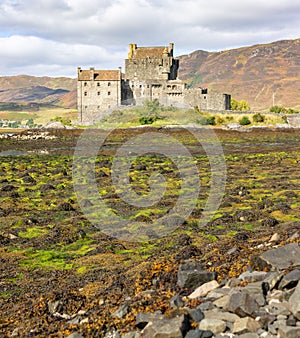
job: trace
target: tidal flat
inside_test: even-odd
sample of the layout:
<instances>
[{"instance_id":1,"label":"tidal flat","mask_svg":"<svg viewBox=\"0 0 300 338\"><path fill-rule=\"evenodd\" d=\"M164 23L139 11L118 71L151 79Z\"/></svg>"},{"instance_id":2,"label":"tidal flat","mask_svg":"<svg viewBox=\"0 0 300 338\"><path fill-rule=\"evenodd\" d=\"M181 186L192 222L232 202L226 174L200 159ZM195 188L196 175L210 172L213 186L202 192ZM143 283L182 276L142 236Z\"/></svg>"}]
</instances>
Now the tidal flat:
<instances>
[{"instance_id":1,"label":"tidal flat","mask_svg":"<svg viewBox=\"0 0 300 338\"><path fill-rule=\"evenodd\" d=\"M178 265L184 260L194 258L208 270L217 272L219 280L236 276L254 264L254 257L271 247L269 240L276 232L278 236L276 246L299 240L294 234L300 230L300 130L284 130L254 129L246 131L215 130L214 142L221 146L222 154L207 153L202 145L211 137L204 128L200 131L201 141L186 129L148 128L116 129L108 134L100 148L95 144L99 133L105 137L108 131L92 130L88 133L88 147L82 150L86 157L94 155L91 175L99 195L79 202L74 183L74 153L83 130L59 130L47 131L47 137L40 137L41 131L28 132L0 139L0 310L0 336L9 337L16 328L20 337L66 337L79 328L72 318L80 312L84 321L80 325L80 332L87 337L100 337L113 328L126 333L134 327L135 315L141 311L169 313L169 299L180 291L184 295L188 290L182 291L176 283ZM172 160L163 153L152 152L141 154L131 153L132 163L128 172L128 182L137 196L145 196L151 192L150 176L156 172L164 177L165 192L154 205L142 207L128 203L122 199L119 192L120 186L115 186L111 176L113 163L119 147L146 132L158 134L158 148L172 148L176 156L176 143L159 144L160 134L175 139L188 150L199 175L199 191L189 215L183 218L173 218L172 231L158 237L147 230L147 224L159 224L161 218L172 208L183 193L182 171L189 171L189 166L178 169ZM223 176L224 194L221 202L211 219L202 226L200 220L212 187L211 157L218 156L225 161L226 171ZM105 214L96 214L98 225L88 217L86 210L91 210L90 215L96 212L98 198L105 202L107 210L125 220L131 234L137 234L138 240L125 240L124 231L111 231L112 226ZM122 318L111 316L125 299L130 299L130 311ZM87 184L89 176L84 174L80 183ZM54 311L66 317L54 316L51 307L57 305ZM91 147L97 149L97 154L89 154ZM137 222L144 225L143 229L136 227Z\"/></svg>"}]
</instances>

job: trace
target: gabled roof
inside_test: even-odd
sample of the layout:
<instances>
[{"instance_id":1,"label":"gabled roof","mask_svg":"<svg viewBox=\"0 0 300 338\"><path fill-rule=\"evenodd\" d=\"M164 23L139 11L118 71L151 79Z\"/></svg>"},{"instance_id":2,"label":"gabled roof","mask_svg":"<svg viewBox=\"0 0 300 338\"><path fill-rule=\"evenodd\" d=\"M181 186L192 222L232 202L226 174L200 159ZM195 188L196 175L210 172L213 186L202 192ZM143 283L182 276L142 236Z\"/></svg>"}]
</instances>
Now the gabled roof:
<instances>
[{"instance_id":1,"label":"gabled roof","mask_svg":"<svg viewBox=\"0 0 300 338\"><path fill-rule=\"evenodd\" d=\"M120 79L120 70L80 70L78 73L78 80L81 81L89 81L90 79L91 72L95 73L94 74L94 80L97 81L119 81Z\"/></svg>"}]
</instances>

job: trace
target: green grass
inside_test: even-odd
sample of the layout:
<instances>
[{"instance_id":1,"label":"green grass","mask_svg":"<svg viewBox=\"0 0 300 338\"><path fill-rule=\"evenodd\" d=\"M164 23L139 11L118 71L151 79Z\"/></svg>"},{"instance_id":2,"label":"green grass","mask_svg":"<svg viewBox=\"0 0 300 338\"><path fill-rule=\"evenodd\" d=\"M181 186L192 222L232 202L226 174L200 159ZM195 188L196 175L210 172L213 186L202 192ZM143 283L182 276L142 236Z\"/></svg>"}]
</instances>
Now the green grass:
<instances>
[{"instance_id":1,"label":"green grass","mask_svg":"<svg viewBox=\"0 0 300 338\"><path fill-rule=\"evenodd\" d=\"M18 236L22 238L26 238L28 239L37 237L42 236L46 234L47 234L48 230L46 229L40 228L42 227L34 226L36 227L27 228L26 231L22 231L18 233Z\"/></svg>"}]
</instances>

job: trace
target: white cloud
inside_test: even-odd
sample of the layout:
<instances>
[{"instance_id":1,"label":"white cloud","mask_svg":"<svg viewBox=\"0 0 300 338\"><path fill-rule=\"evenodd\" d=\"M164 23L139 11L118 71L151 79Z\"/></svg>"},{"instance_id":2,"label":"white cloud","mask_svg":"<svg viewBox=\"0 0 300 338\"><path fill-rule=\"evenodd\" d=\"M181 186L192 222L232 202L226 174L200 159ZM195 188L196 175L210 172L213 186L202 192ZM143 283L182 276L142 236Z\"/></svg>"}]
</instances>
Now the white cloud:
<instances>
[{"instance_id":1,"label":"white cloud","mask_svg":"<svg viewBox=\"0 0 300 338\"><path fill-rule=\"evenodd\" d=\"M66 75L76 77L77 66L88 67L94 66L104 68L109 68L113 65L116 68L121 65L121 60L127 56L125 52L120 52L112 53L98 46L75 44L68 44L60 42L51 41L31 36L13 36L6 38L0 38L0 43L1 47L0 54L0 63L3 69L7 69L9 75L23 74L28 73L34 75L44 74L45 75Z\"/></svg>"},{"instance_id":2,"label":"white cloud","mask_svg":"<svg viewBox=\"0 0 300 338\"><path fill-rule=\"evenodd\" d=\"M163 45L174 41L177 55L198 49L211 50L220 50L237 46L299 37L298 28L300 20L300 2L292 0L275 0L262 2L261 0L185 0L37 0L2 0L0 4L0 27L1 35L0 61L6 74L13 73L23 68L25 72L48 71L53 73L53 65L57 65L56 69L70 75L70 70L75 64L84 66L88 64L103 68L112 67L123 63L128 43L134 42L140 45Z\"/></svg>"}]
</instances>

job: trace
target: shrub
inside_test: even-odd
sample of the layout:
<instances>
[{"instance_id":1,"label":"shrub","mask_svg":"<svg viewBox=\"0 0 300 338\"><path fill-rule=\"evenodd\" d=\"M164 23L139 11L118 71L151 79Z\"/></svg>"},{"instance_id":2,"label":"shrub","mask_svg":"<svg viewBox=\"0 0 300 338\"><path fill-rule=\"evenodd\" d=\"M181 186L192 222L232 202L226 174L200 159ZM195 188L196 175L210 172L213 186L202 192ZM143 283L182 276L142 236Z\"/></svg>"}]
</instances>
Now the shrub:
<instances>
[{"instance_id":1,"label":"shrub","mask_svg":"<svg viewBox=\"0 0 300 338\"><path fill-rule=\"evenodd\" d=\"M220 117L217 117L216 120L216 124L223 124L224 123L224 119Z\"/></svg>"},{"instance_id":2,"label":"shrub","mask_svg":"<svg viewBox=\"0 0 300 338\"><path fill-rule=\"evenodd\" d=\"M207 117L207 121L208 125L216 125L215 117L213 116L209 116L211 117Z\"/></svg>"},{"instance_id":3,"label":"shrub","mask_svg":"<svg viewBox=\"0 0 300 338\"><path fill-rule=\"evenodd\" d=\"M198 118L196 122L201 125L208 125L209 124L206 118L202 116L200 116L199 120Z\"/></svg>"},{"instance_id":4,"label":"shrub","mask_svg":"<svg viewBox=\"0 0 300 338\"><path fill-rule=\"evenodd\" d=\"M139 119L140 124L145 125L153 124L156 120L154 117L150 116L141 116Z\"/></svg>"},{"instance_id":5,"label":"shrub","mask_svg":"<svg viewBox=\"0 0 300 338\"><path fill-rule=\"evenodd\" d=\"M254 115L253 116L253 122L259 123L264 122L265 118L264 116L259 113L258 113Z\"/></svg>"},{"instance_id":6,"label":"shrub","mask_svg":"<svg viewBox=\"0 0 300 338\"><path fill-rule=\"evenodd\" d=\"M277 114L284 113L286 113L286 109L285 108L281 106L275 105L276 106L272 106L270 109L270 112L273 112Z\"/></svg>"},{"instance_id":7,"label":"shrub","mask_svg":"<svg viewBox=\"0 0 300 338\"><path fill-rule=\"evenodd\" d=\"M247 116L243 116L239 121L239 124L242 125L242 126L251 124L251 122Z\"/></svg>"},{"instance_id":8,"label":"shrub","mask_svg":"<svg viewBox=\"0 0 300 338\"><path fill-rule=\"evenodd\" d=\"M216 125L216 121L214 116L204 117L205 116L200 116L200 117L196 122L201 125Z\"/></svg>"},{"instance_id":9,"label":"shrub","mask_svg":"<svg viewBox=\"0 0 300 338\"><path fill-rule=\"evenodd\" d=\"M51 121L61 122L63 125L67 126L71 126L72 124L71 120L65 117L63 117L57 116L59 117L52 118Z\"/></svg>"}]
</instances>

